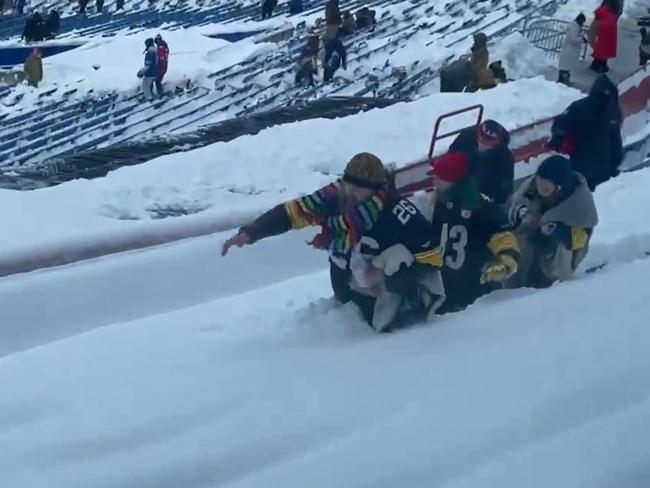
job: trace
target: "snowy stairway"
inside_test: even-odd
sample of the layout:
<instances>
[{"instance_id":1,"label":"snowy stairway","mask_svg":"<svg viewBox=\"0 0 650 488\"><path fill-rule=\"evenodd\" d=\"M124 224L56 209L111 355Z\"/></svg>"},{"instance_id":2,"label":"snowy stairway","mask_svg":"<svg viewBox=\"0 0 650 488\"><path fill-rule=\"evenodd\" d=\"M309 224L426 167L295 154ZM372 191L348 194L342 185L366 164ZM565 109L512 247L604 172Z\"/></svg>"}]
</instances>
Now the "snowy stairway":
<instances>
[{"instance_id":1,"label":"snowy stairway","mask_svg":"<svg viewBox=\"0 0 650 488\"><path fill-rule=\"evenodd\" d=\"M134 101L134 104L123 108L123 113L115 113L93 125L75 136L52 147L48 147L47 153L41 158L39 154L38 160L53 159L64 155L73 154L91 148L98 148L128 140L138 135L149 132L155 121L175 119L182 116L193 104L198 102L209 94L208 89L196 88L182 95L151 102ZM33 154L32 161L36 160Z\"/></svg>"},{"instance_id":2,"label":"snowy stairway","mask_svg":"<svg viewBox=\"0 0 650 488\"><path fill-rule=\"evenodd\" d=\"M3 127L10 130L3 131L3 142L0 146L0 158L10 158L18 153L26 150L25 145L31 143L37 139L42 140L47 140L53 135L82 119L84 114L91 113L95 115L111 110L111 105L115 103L117 96L112 94L104 97L77 102L60 107L56 104L47 107L48 111L40 111L36 120L28 120L24 122L15 123L10 126Z\"/></svg>"},{"instance_id":3,"label":"snowy stairway","mask_svg":"<svg viewBox=\"0 0 650 488\"><path fill-rule=\"evenodd\" d=\"M381 56L383 52L388 54L383 63L387 64L391 54L397 50L400 45L406 45L409 38L418 33L431 31L433 35L445 36L451 27L453 32L460 32L464 38L469 35L461 19L452 19L452 23L441 21L446 26L440 32L436 32L437 20L430 22L422 19L419 24L415 24L416 19L421 19L422 12L418 11L418 7L425 7L424 2L405 10L409 15L400 19L391 16L387 16L379 21L377 29L373 33L363 34L362 38L346 40L346 45L349 41L349 65L347 73L354 73L353 77L356 82L363 81L368 75L367 65L373 56ZM292 86L293 69L291 65L287 67L286 61L280 58L276 66L267 65L246 76L246 82L254 81L254 76L267 74L271 67L278 68L281 64L284 70L271 76L270 81L282 80L289 85L287 89L260 103L259 108L285 102L296 96L313 98L327 94L328 88L335 92L339 92L346 87L345 83L339 86L321 87L305 90L297 89ZM367 49L367 41L374 39L378 40L383 37L382 42L371 49ZM385 78L391 78L390 68Z\"/></svg>"},{"instance_id":4,"label":"snowy stairway","mask_svg":"<svg viewBox=\"0 0 650 488\"><path fill-rule=\"evenodd\" d=\"M5 157L3 164L24 164L146 135L187 130L225 118L248 114L272 107L334 94L360 95L368 92L366 81L371 73L378 74L378 92L384 96L405 96L413 93L437 75L437 67L426 61L416 60L395 73L389 61L394 54L408 47L414 35L429 36L429 42L443 44L444 49L468 40L473 32L484 30L489 35L502 30L504 24L510 27L534 11L536 7L526 7L517 12L509 12L507 1L475 2L456 12L457 17L435 15L435 10L426 1L418 2L397 11L385 12L381 17L374 32L360 32L346 39L350 52L349 69L331 82L312 89L299 89L293 86L293 66L291 55L304 45L304 33L299 33L275 53L269 53L209 75L218 89L192 94L201 100L200 105L191 97L170 103L163 111L147 111L134 100L128 103L122 101L96 115L71 126L48 132L39 127L30 141L18 147L16 133L12 134L13 148L0 148ZM484 15L486 11L488 3L493 12ZM41 152L36 152L36 143L41 144ZM387 4L379 0L370 6ZM26 123L23 131L30 129ZM352 74L353 80L346 79ZM1 128L0 135L5 135Z\"/></svg>"}]
</instances>

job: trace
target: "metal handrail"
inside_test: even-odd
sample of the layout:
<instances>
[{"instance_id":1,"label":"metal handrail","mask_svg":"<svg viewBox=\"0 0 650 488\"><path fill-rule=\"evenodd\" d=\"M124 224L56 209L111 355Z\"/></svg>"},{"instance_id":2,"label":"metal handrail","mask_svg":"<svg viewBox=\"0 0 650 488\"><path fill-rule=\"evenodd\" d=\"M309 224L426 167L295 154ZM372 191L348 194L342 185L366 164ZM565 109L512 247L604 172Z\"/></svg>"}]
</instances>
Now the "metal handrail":
<instances>
[{"instance_id":1,"label":"metal handrail","mask_svg":"<svg viewBox=\"0 0 650 488\"><path fill-rule=\"evenodd\" d=\"M552 56L559 55L565 42L566 32L570 22L558 19L534 19L526 24L523 33L527 40L536 47L545 51ZM584 58L587 51L587 44L585 43L580 57ZM583 28L583 33L586 38L587 30Z\"/></svg>"}]
</instances>

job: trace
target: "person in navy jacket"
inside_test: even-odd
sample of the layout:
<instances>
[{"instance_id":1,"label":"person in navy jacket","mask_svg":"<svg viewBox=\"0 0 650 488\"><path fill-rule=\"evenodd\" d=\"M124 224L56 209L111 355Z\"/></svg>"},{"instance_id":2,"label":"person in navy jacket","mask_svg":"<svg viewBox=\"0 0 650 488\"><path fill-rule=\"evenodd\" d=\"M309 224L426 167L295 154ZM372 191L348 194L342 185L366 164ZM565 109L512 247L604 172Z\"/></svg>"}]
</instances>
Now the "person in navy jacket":
<instances>
[{"instance_id":1,"label":"person in navy jacket","mask_svg":"<svg viewBox=\"0 0 650 488\"><path fill-rule=\"evenodd\" d=\"M142 78L142 91L147 99L153 99L153 85L159 74L158 58L157 51L152 38L145 39L145 50L144 65L138 73L138 76Z\"/></svg>"}]
</instances>

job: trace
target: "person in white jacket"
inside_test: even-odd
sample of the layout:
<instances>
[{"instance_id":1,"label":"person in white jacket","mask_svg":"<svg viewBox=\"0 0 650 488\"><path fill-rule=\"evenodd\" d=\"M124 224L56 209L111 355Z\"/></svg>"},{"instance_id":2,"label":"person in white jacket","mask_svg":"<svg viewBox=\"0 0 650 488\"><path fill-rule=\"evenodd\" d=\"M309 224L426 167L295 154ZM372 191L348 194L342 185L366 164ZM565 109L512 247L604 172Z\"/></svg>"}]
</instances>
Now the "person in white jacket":
<instances>
[{"instance_id":1,"label":"person in white jacket","mask_svg":"<svg viewBox=\"0 0 650 488\"><path fill-rule=\"evenodd\" d=\"M558 82L569 85L570 81L570 72L576 67L583 45L586 40L583 34L583 27L586 21L585 15L581 12L573 22L569 23L565 34L565 38L559 58L559 71Z\"/></svg>"}]
</instances>

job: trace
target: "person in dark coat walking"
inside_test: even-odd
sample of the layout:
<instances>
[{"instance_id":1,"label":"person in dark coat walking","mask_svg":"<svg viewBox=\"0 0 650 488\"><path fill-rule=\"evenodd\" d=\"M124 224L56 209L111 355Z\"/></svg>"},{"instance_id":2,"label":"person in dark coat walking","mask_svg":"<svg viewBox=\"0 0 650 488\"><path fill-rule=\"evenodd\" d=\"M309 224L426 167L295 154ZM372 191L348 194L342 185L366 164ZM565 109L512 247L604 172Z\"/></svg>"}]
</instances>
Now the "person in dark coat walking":
<instances>
[{"instance_id":1,"label":"person in dark coat walking","mask_svg":"<svg viewBox=\"0 0 650 488\"><path fill-rule=\"evenodd\" d=\"M324 41L327 42L328 40L335 39L338 35L339 30L342 25L342 19L339 4L339 0L328 0L325 7L325 12L326 28L324 36Z\"/></svg>"},{"instance_id":2,"label":"person in dark coat walking","mask_svg":"<svg viewBox=\"0 0 650 488\"><path fill-rule=\"evenodd\" d=\"M304 7L303 0L290 0L288 3L289 10L289 14L292 15L296 15L303 12L304 11Z\"/></svg>"},{"instance_id":3,"label":"person in dark coat walking","mask_svg":"<svg viewBox=\"0 0 650 488\"><path fill-rule=\"evenodd\" d=\"M53 9L49 13L44 25L44 36L49 39L53 38L59 33L60 27L60 17L57 11Z\"/></svg>"},{"instance_id":4,"label":"person in dark coat walking","mask_svg":"<svg viewBox=\"0 0 650 488\"><path fill-rule=\"evenodd\" d=\"M45 32L43 20L39 12L35 12L28 16L27 16L23 33L20 39L23 39L27 42L38 42L43 40Z\"/></svg>"},{"instance_id":5,"label":"person in dark coat walking","mask_svg":"<svg viewBox=\"0 0 650 488\"><path fill-rule=\"evenodd\" d=\"M463 129L449 147L449 152L459 151L467 155L470 163L470 172L476 176L480 192L491 200L496 206L505 204L513 191L514 181L514 156L509 148L510 136L508 131L500 124L494 120L488 119L477 126Z\"/></svg>"},{"instance_id":6,"label":"person in dark coat walking","mask_svg":"<svg viewBox=\"0 0 650 488\"><path fill-rule=\"evenodd\" d=\"M342 19L339 4L339 0L328 0L325 7L325 19L327 25L333 25L340 26L342 23Z\"/></svg>"},{"instance_id":7,"label":"person in dark coat walking","mask_svg":"<svg viewBox=\"0 0 650 488\"><path fill-rule=\"evenodd\" d=\"M343 13L342 26L339 32L340 35L345 36L353 34L356 30L357 26L356 27L356 22L352 13L348 10Z\"/></svg>"},{"instance_id":8,"label":"person in dark coat walking","mask_svg":"<svg viewBox=\"0 0 650 488\"><path fill-rule=\"evenodd\" d=\"M26 0L16 0L15 5L16 10L19 15L22 16L24 13L25 8L26 4Z\"/></svg>"},{"instance_id":9,"label":"person in dark coat walking","mask_svg":"<svg viewBox=\"0 0 650 488\"><path fill-rule=\"evenodd\" d=\"M551 139L548 145L551 149L569 155L574 169L584 175L592 192L597 185L618 174L618 168L623 159L623 149L621 133L622 116L619 104L617 86L605 75L601 75L594 81L588 96L574 102L554 120L551 131Z\"/></svg>"},{"instance_id":10,"label":"person in dark coat walking","mask_svg":"<svg viewBox=\"0 0 650 488\"><path fill-rule=\"evenodd\" d=\"M277 7L278 1L279 0L263 0L262 3L261 9L262 15L262 20L264 20L272 17L274 9Z\"/></svg>"},{"instance_id":11,"label":"person in dark coat walking","mask_svg":"<svg viewBox=\"0 0 650 488\"><path fill-rule=\"evenodd\" d=\"M375 10L372 10L367 7L363 7L355 13L357 29L364 29L368 28L372 31L376 24L376 14Z\"/></svg>"},{"instance_id":12,"label":"person in dark coat walking","mask_svg":"<svg viewBox=\"0 0 650 488\"><path fill-rule=\"evenodd\" d=\"M327 63L324 64L323 69L324 72L323 77L323 81L326 82L332 79L337 70L341 67L342 59L340 55L335 51L330 57Z\"/></svg>"},{"instance_id":13,"label":"person in dark coat walking","mask_svg":"<svg viewBox=\"0 0 650 488\"><path fill-rule=\"evenodd\" d=\"M326 65L328 64L333 53L336 52L340 58L340 62L344 70L347 69L347 51L345 47L340 39L340 35L338 33L335 38L331 39L325 41L324 49L325 49L323 64Z\"/></svg>"}]
</instances>

